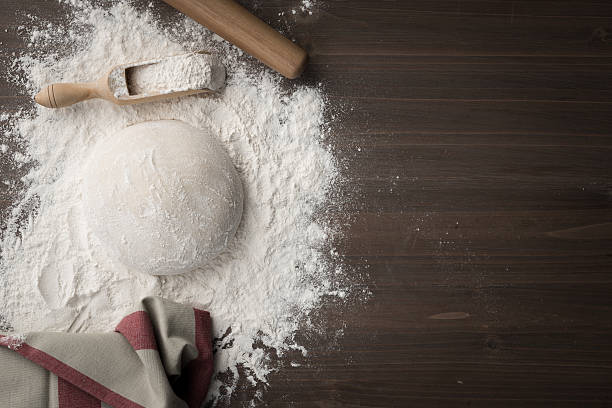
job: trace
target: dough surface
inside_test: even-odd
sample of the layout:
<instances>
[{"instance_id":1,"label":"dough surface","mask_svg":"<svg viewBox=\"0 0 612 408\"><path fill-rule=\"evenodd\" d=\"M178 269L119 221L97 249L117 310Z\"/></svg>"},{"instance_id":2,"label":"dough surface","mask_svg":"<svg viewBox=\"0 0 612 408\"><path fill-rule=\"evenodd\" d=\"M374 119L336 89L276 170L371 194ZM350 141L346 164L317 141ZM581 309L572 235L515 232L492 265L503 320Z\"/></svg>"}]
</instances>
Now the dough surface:
<instances>
[{"instance_id":1,"label":"dough surface","mask_svg":"<svg viewBox=\"0 0 612 408\"><path fill-rule=\"evenodd\" d=\"M227 153L211 134L175 119L142 123L129 127L96 145L84 169L83 202L87 224L92 233L105 247L109 255L131 269L154 275L168 275L189 272L202 266L225 249L237 230L243 211L243 188L238 174Z\"/></svg>"}]
</instances>

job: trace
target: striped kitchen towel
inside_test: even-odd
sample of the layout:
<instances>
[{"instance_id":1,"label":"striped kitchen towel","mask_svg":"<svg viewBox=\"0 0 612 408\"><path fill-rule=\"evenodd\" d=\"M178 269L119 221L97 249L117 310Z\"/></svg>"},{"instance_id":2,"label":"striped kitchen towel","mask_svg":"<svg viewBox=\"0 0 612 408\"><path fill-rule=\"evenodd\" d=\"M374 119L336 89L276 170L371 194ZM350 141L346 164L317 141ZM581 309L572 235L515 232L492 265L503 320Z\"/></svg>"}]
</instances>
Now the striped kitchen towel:
<instances>
[{"instance_id":1,"label":"striped kitchen towel","mask_svg":"<svg viewBox=\"0 0 612 408\"><path fill-rule=\"evenodd\" d=\"M113 332L103 334L38 332L21 335L0 335L0 390L0 407L21 408L118 408L155 407L199 408L205 399L213 369L211 337L211 322L209 313L155 297L142 299L138 310L124 318Z\"/></svg>"}]
</instances>

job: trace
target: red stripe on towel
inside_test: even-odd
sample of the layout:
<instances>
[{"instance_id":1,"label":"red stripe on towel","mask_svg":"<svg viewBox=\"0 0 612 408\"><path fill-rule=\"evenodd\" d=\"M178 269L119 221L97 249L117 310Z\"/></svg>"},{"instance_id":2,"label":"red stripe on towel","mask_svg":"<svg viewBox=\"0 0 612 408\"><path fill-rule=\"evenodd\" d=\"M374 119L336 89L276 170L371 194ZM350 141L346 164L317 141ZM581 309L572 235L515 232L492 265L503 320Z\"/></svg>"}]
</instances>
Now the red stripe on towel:
<instances>
[{"instance_id":1,"label":"red stripe on towel","mask_svg":"<svg viewBox=\"0 0 612 408\"><path fill-rule=\"evenodd\" d=\"M115 330L124 336L135 350L141 350L146 349L157 350L157 346L153 327L148 313L143 311L137 311L123 318L117 326Z\"/></svg>"},{"instance_id":2,"label":"red stripe on towel","mask_svg":"<svg viewBox=\"0 0 612 408\"><path fill-rule=\"evenodd\" d=\"M59 408L101 408L101 401L80 389L63 379L58 377L58 396Z\"/></svg>"},{"instance_id":3,"label":"red stripe on towel","mask_svg":"<svg viewBox=\"0 0 612 408\"><path fill-rule=\"evenodd\" d=\"M190 408L199 408L202 404L206 397L213 371L213 359L211 329L211 319L209 313L205 311L194 309L195 327L195 344L198 350L198 356L194 359L187 363L183 370L182 376L186 379L181 382L181 389L174 389L178 396L186 402Z\"/></svg>"},{"instance_id":4,"label":"red stripe on towel","mask_svg":"<svg viewBox=\"0 0 612 408\"><path fill-rule=\"evenodd\" d=\"M63 379L109 405L115 408L144 408L144 407L124 397L105 387L94 380L68 365L48 354L29 345L24 343L16 352L33 362L57 375L58 377Z\"/></svg>"}]
</instances>

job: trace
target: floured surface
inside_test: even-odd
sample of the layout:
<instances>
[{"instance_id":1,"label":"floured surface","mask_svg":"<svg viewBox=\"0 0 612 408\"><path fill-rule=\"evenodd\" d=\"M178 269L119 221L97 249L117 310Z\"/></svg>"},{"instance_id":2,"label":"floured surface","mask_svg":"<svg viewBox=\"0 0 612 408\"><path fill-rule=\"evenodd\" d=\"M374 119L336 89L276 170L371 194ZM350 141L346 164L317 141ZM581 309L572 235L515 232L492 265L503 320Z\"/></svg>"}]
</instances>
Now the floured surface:
<instances>
[{"instance_id":1,"label":"floured surface","mask_svg":"<svg viewBox=\"0 0 612 408\"><path fill-rule=\"evenodd\" d=\"M32 93L48 83L60 81L86 81L101 76L99 68L204 49L217 52L228 70L227 86L217 97L188 97L161 103L121 107L102 101L89 101L66 109L50 110L38 107L32 115L23 114L10 120L9 134L26 145L26 156L14 153L13 160L33 164L2 240L1 313L16 331L43 330L64 330L76 332L108 330L144 295L159 295L211 311L216 339L216 371L233 373L224 385L219 379L212 385L211 398L233 391L241 365L253 381L266 381L267 374L278 366L270 358L269 350L274 349L279 356L292 349L307 351L293 339L298 327L307 330L308 313L317 307L325 296L350 296L354 288L341 283L345 276L328 245L334 230L317 216L327 205L337 178L337 166L333 155L326 146L325 99L318 89L302 87L283 93L277 76L258 66L249 69L239 58L240 52L188 19L162 30L148 13L138 12L126 2L115 3L110 9L83 6L81 2L67 2L74 13L66 24L55 26L41 22L35 23L44 28L30 32L32 49L61 48L60 55L43 53L20 58L23 71L17 78ZM155 277L133 272L106 256L92 238L84 222L81 192L83 166L95 143L137 122L175 118L201 129L209 129L227 149L240 174L245 191L243 220L229 249L200 271L180 276Z\"/></svg>"}]
</instances>

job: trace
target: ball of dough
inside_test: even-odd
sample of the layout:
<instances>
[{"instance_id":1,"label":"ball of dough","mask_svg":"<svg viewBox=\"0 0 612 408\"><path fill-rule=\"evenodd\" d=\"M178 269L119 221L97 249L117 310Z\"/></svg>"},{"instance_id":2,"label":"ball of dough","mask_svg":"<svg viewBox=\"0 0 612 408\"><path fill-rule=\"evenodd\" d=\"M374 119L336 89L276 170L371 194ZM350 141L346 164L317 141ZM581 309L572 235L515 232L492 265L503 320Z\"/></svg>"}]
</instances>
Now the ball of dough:
<instances>
[{"instance_id":1,"label":"ball of dough","mask_svg":"<svg viewBox=\"0 0 612 408\"><path fill-rule=\"evenodd\" d=\"M179 274L197 269L224 250L235 234L242 215L243 203L243 189L238 175L227 153L211 134L180 121L165 120L142 123L129 127L96 145L84 169L83 192L84 213L90 230L107 249L108 254L130 268L152 275Z\"/></svg>"}]
</instances>

